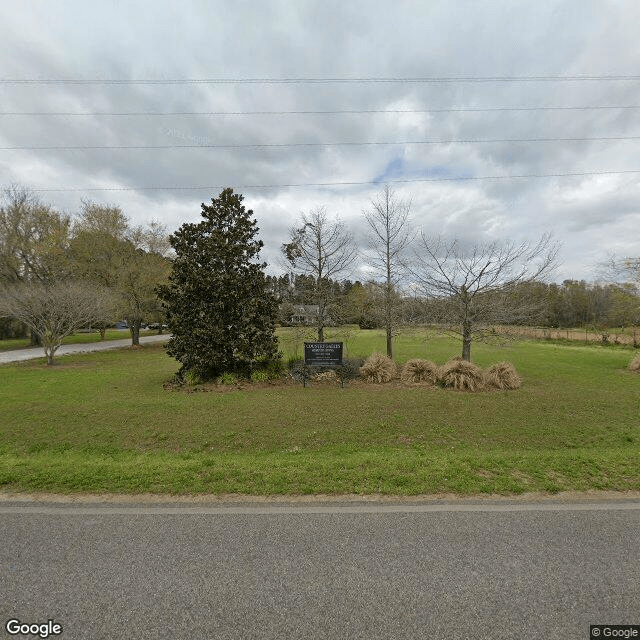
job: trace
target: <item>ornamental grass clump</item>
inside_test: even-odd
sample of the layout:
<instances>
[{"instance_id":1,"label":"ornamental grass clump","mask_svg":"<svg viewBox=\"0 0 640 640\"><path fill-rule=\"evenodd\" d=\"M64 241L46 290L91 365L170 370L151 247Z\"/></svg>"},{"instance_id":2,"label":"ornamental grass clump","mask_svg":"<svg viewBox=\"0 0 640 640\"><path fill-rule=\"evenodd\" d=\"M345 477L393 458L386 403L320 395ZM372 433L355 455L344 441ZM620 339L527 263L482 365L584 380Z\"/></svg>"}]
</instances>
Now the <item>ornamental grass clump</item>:
<instances>
[{"instance_id":1,"label":"ornamental grass clump","mask_svg":"<svg viewBox=\"0 0 640 640\"><path fill-rule=\"evenodd\" d=\"M521 380L512 364L508 362L501 362L494 365L485 372L485 383L487 387L505 390L518 389L521 385Z\"/></svg>"},{"instance_id":2,"label":"ornamental grass clump","mask_svg":"<svg viewBox=\"0 0 640 640\"><path fill-rule=\"evenodd\" d=\"M403 382L414 383L427 383L433 385L437 383L439 376L439 368L435 363L421 359L411 359L405 363L400 376Z\"/></svg>"},{"instance_id":3,"label":"ornamental grass clump","mask_svg":"<svg viewBox=\"0 0 640 640\"><path fill-rule=\"evenodd\" d=\"M440 376L439 381L442 386L459 390L471 391L472 392L484 390L484 376L482 370L476 365L470 362L463 360L454 360L444 364L440 370Z\"/></svg>"},{"instance_id":4,"label":"ornamental grass clump","mask_svg":"<svg viewBox=\"0 0 640 640\"><path fill-rule=\"evenodd\" d=\"M628 367L630 371L640 373L640 355L638 355L630 362L629 367Z\"/></svg>"},{"instance_id":5,"label":"ornamental grass clump","mask_svg":"<svg viewBox=\"0 0 640 640\"><path fill-rule=\"evenodd\" d=\"M368 358L360 369L360 376L365 382L378 383L386 383L397 377L397 365L389 358L379 353L375 353Z\"/></svg>"}]
</instances>

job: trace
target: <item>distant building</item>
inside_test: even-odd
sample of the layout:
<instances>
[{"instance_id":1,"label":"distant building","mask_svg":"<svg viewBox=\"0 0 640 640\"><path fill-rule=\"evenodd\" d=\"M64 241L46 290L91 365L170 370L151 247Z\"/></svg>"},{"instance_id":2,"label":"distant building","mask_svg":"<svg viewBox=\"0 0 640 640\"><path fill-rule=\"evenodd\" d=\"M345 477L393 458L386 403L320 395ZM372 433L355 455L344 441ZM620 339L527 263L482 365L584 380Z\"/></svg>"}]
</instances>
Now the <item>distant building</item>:
<instances>
[{"instance_id":1,"label":"distant building","mask_svg":"<svg viewBox=\"0 0 640 640\"><path fill-rule=\"evenodd\" d=\"M316 305L292 304L291 307L291 313L290 324L295 325L314 325L316 324L320 306Z\"/></svg>"}]
</instances>

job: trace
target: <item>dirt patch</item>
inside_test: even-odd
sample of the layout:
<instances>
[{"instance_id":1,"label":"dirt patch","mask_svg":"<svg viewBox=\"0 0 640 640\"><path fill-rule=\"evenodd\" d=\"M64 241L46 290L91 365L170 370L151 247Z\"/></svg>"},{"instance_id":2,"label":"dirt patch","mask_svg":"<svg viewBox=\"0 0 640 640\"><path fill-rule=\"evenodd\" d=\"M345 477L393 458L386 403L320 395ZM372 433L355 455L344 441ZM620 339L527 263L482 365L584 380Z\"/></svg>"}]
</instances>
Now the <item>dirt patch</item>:
<instances>
[{"instance_id":1,"label":"dirt patch","mask_svg":"<svg viewBox=\"0 0 640 640\"><path fill-rule=\"evenodd\" d=\"M385 503L464 502L479 503L510 502L527 503L552 502L556 503L640 501L640 491L610 491L590 490L585 492L565 491L556 493L532 492L514 495L488 494L476 494L466 495L450 493L426 494L411 496L371 494L324 494L302 495L280 495L210 494L188 495L142 494L91 494L17 493L6 491L0 491L0 503L21 503L32 502L55 503L104 503L119 504L136 503L151 504L174 503L205 504L266 503L272 504L285 503Z\"/></svg>"}]
</instances>

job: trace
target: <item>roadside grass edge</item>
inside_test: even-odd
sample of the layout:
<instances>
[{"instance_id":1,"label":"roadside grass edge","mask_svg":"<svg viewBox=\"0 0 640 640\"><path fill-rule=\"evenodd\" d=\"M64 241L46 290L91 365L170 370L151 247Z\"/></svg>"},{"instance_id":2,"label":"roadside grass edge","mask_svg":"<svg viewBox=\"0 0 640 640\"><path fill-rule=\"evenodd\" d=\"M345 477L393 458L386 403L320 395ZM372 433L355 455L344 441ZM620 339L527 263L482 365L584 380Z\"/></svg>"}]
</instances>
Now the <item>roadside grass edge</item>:
<instances>
[{"instance_id":1,"label":"roadside grass edge","mask_svg":"<svg viewBox=\"0 0 640 640\"><path fill-rule=\"evenodd\" d=\"M364 451L347 447L334 450L236 453L188 453L119 451L110 453L90 453L74 450L54 453L42 452L19 456L11 453L0 454L0 491L24 492L35 491L67 493L159 493L179 495L200 494L305 495L312 494L363 494L412 495L447 493L466 495L489 493L507 495L534 492L556 493L563 491L608 490L618 491L640 490L640 456L637 447L624 447L601 450L578 449L559 451L516 452L510 451L485 453L474 451L444 452L427 452L411 448L372 447Z\"/></svg>"}]
</instances>

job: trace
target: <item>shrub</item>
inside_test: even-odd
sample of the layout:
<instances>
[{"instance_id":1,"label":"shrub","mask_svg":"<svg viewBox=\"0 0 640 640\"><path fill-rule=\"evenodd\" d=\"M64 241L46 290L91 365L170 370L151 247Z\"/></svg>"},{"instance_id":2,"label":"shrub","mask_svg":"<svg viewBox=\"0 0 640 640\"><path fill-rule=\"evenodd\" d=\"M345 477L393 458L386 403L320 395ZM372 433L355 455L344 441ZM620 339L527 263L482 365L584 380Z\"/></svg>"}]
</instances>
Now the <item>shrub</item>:
<instances>
[{"instance_id":1,"label":"shrub","mask_svg":"<svg viewBox=\"0 0 640 640\"><path fill-rule=\"evenodd\" d=\"M220 379L220 383L224 385L232 385L237 384L238 380L238 379L235 374L227 372L226 372L221 375Z\"/></svg>"},{"instance_id":2,"label":"shrub","mask_svg":"<svg viewBox=\"0 0 640 640\"><path fill-rule=\"evenodd\" d=\"M415 383L422 382L426 382L433 385L437 383L439 375L439 368L435 363L421 359L413 359L406 362L401 373L401 379L405 382L411 382Z\"/></svg>"},{"instance_id":3,"label":"shrub","mask_svg":"<svg viewBox=\"0 0 640 640\"><path fill-rule=\"evenodd\" d=\"M389 358L379 353L375 353L368 358L360 369L360 375L363 380L367 382L373 382L380 383L389 382L397 376L397 365Z\"/></svg>"},{"instance_id":4,"label":"shrub","mask_svg":"<svg viewBox=\"0 0 640 640\"><path fill-rule=\"evenodd\" d=\"M630 371L640 373L640 355L638 355L630 362L629 367L628 367Z\"/></svg>"},{"instance_id":5,"label":"shrub","mask_svg":"<svg viewBox=\"0 0 640 640\"><path fill-rule=\"evenodd\" d=\"M482 370L476 365L470 362L463 360L454 360L445 364L440 370L440 377L439 381L442 386L452 388L458 390L479 391L484 388L484 378Z\"/></svg>"},{"instance_id":6,"label":"shrub","mask_svg":"<svg viewBox=\"0 0 640 640\"><path fill-rule=\"evenodd\" d=\"M281 359L274 359L269 362L266 368L266 372L268 373L270 379L275 379L279 378L283 375L285 367Z\"/></svg>"},{"instance_id":7,"label":"shrub","mask_svg":"<svg viewBox=\"0 0 640 640\"><path fill-rule=\"evenodd\" d=\"M203 381L199 375L193 370L189 370L184 373L184 381L189 385L195 385L202 384Z\"/></svg>"},{"instance_id":8,"label":"shrub","mask_svg":"<svg viewBox=\"0 0 640 640\"><path fill-rule=\"evenodd\" d=\"M485 372L485 384L489 387L500 389L518 389L521 385L521 380L512 364L507 362L501 362L494 365Z\"/></svg>"},{"instance_id":9,"label":"shrub","mask_svg":"<svg viewBox=\"0 0 640 640\"><path fill-rule=\"evenodd\" d=\"M268 371L261 370L259 371L254 371L251 375L251 380L254 382L267 382L271 377Z\"/></svg>"},{"instance_id":10,"label":"shrub","mask_svg":"<svg viewBox=\"0 0 640 640\"><path fill-rule=\"evenodd\" d=\"M310 381L315 372L313 368L304 364L304 360L296 359L290 363L290 375L296 382L305 385Z\"/></svg>"},{"instance_id":11,"label":"shrub","mask_svg":"<svg viewBox=\"0 0 640 640\"><path fill-rule=\"evenodd\" d=\"M361 358L357 358L353 359L344 359L342 366L336 367L335 372L342 385L351 380L358 378L360 372L360 368L364 362Z\"/></svg>"}]
</instances>

